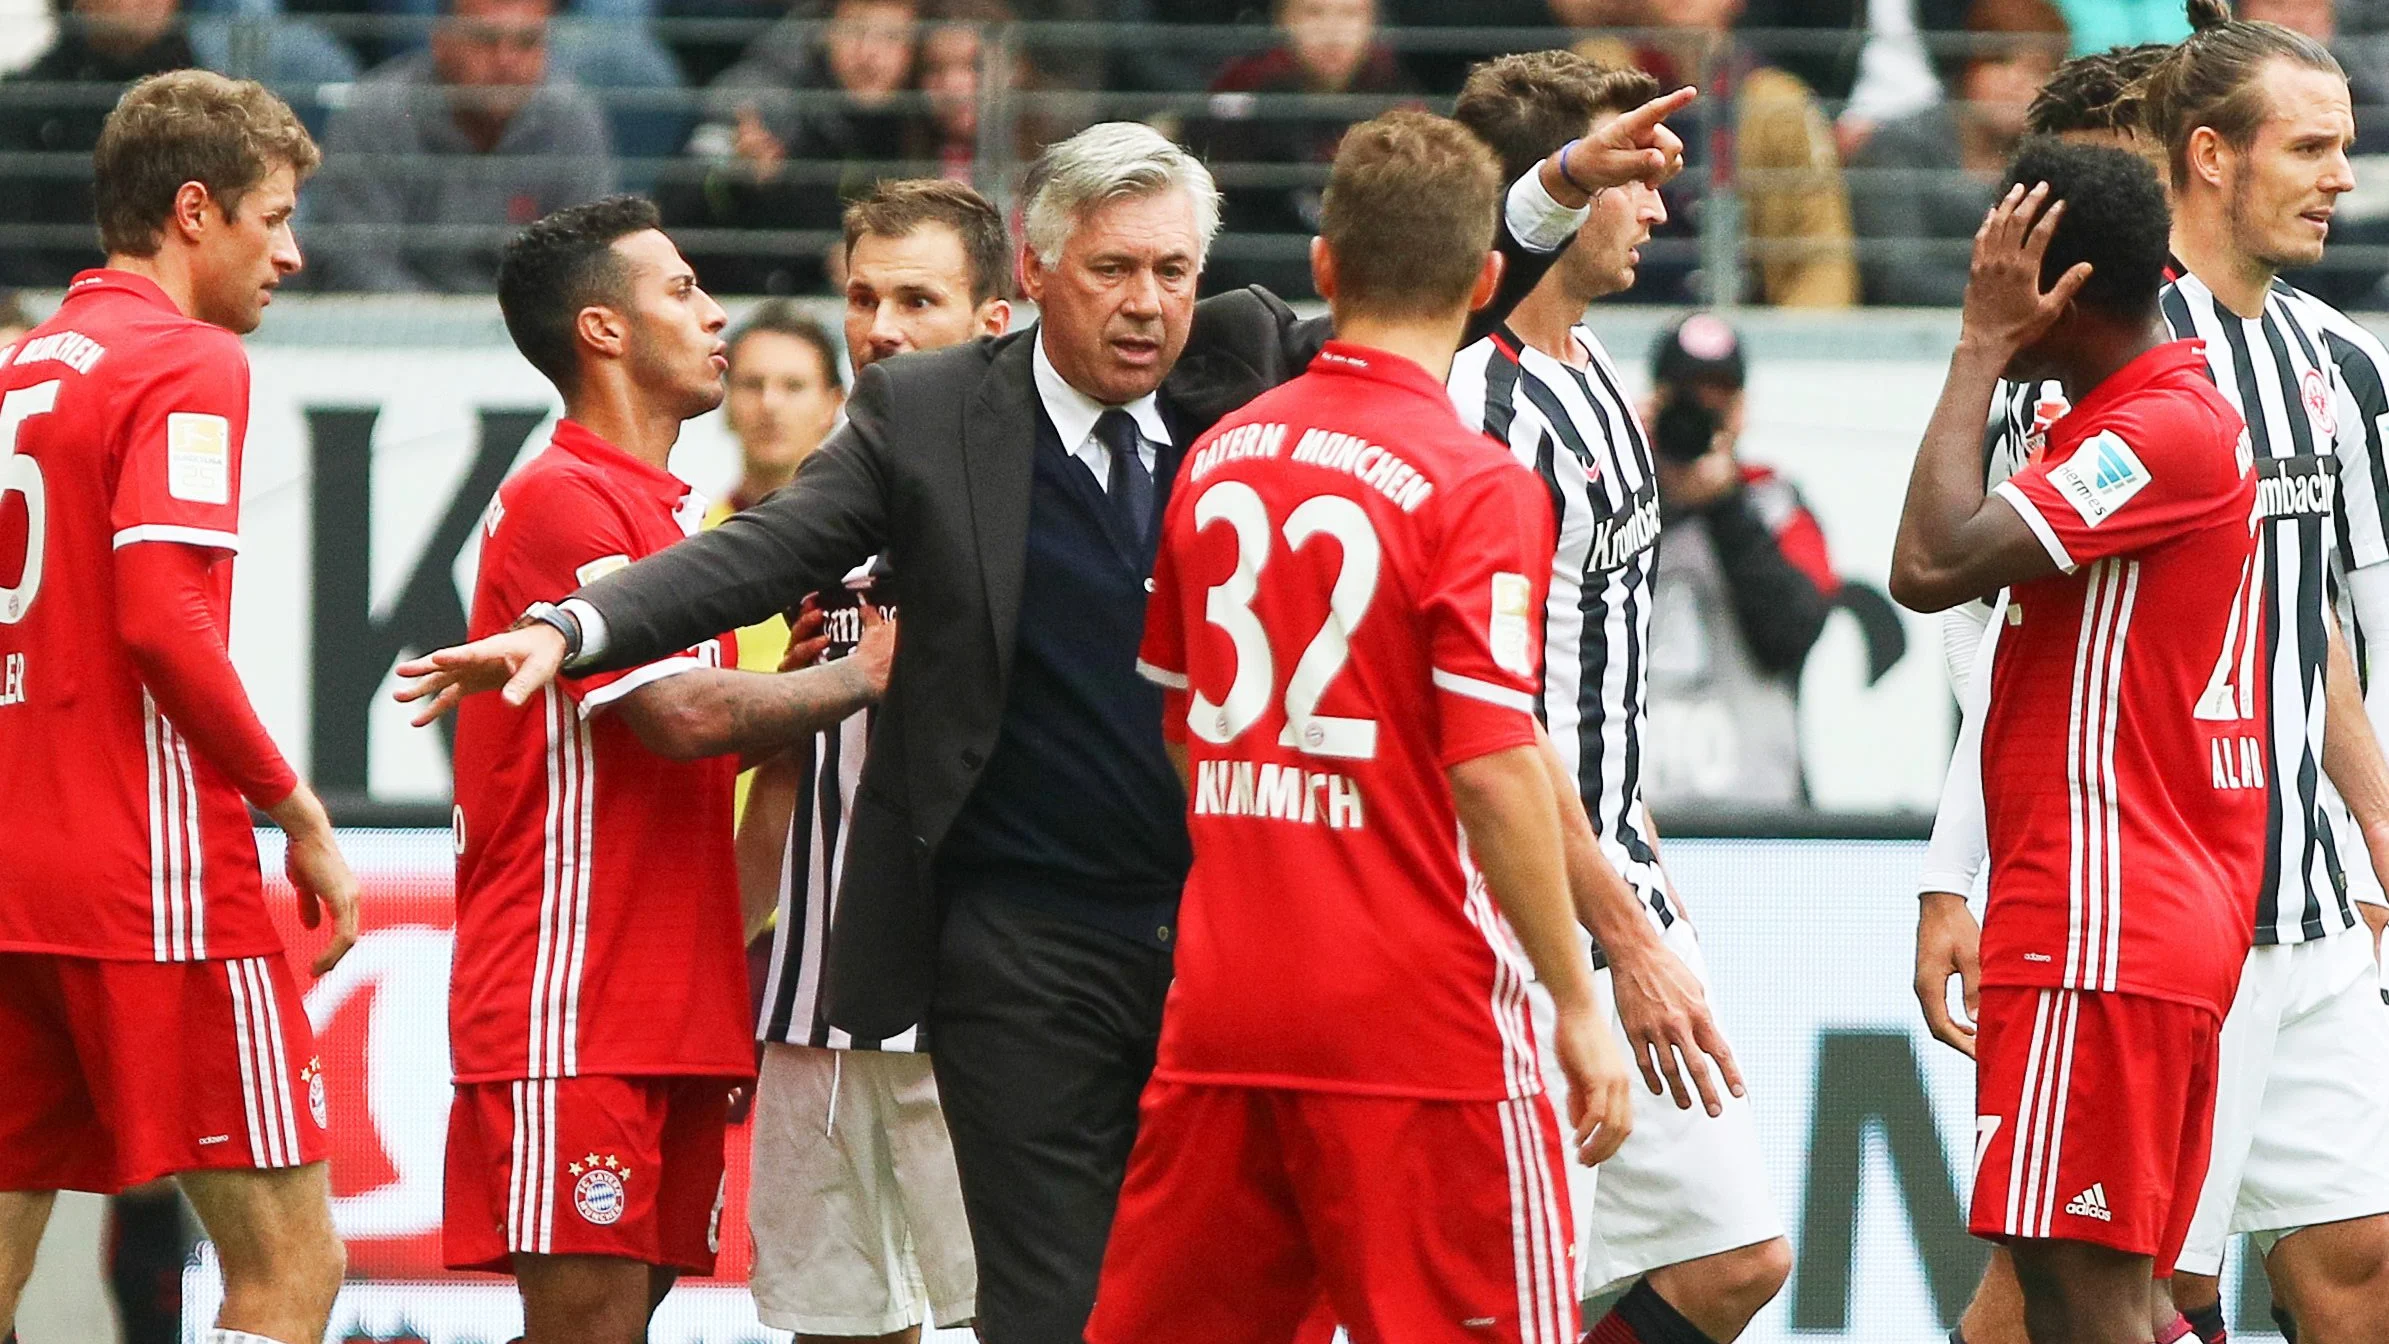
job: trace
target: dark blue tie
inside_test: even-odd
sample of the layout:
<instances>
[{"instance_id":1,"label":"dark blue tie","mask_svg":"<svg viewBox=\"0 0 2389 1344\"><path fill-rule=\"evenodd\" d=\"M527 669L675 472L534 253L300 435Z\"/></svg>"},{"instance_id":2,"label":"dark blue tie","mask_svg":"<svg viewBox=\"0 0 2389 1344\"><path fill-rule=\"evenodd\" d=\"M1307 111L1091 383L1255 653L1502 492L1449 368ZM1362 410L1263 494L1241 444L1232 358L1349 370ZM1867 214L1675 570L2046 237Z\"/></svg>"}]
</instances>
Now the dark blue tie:
<instances>
[{"instance_id":1,"label":"dark blue tie","mask_svg":"<svg viewBox=\"0 0 2389 1344\"><path fill-rule=\"evenodd\" d=\"M1154 484L1151 471L1144 464L1141 451L1142 440L1131 415L1117 408L1104 411L1094 426L1095 437L1109 450L1111 459L1106 492L1123 526L1140 544L1148 537L1154 501Z\"/></svg>"}]
</instances>

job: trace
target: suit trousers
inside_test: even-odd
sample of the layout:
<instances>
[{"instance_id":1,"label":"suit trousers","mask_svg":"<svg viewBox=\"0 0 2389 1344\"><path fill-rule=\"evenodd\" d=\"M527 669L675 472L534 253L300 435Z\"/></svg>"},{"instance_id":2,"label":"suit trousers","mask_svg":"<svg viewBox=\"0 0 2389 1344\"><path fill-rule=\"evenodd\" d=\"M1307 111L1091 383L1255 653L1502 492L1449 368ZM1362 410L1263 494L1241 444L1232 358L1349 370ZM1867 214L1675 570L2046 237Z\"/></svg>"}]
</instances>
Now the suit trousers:
<instances>
[{"instance_id":1,"label":"suit trousers","mask_svg":"<svg viewBox=\"0 0 2389 1344\"><path fill-rule=\"evenodd\" d=\"M930 1020L935 1074L945 1110L979 1271L978 1326L983 1344L1080 1344L1093 1302L1114 1212L1137 1129L1139 1097L1152 1071L1171 968L1171 953L1000 897L964 895L953 900L943 922Z\"/></svg>"}]
</instances>

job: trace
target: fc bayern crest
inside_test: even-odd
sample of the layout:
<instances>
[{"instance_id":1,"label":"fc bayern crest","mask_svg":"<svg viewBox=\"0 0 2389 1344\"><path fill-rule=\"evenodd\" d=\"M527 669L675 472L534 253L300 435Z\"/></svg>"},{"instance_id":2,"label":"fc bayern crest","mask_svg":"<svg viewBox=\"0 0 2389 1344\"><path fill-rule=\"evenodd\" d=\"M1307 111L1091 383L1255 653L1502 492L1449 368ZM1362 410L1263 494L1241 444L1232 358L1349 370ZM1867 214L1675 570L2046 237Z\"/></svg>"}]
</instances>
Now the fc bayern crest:
<instances>
[{"instance_id":1,"label":"fc bayern crest","mask_svg":"<svg viewBox=\"0 0 2389 1344\"><path fill-rule=\"evenodd\" d=\"M2307 369L2302 378L2302 398L2310 416L2323 436L2328 437L2336 433L2335 416L2325 380L2319 369Z\"/></svg>"},{"instance_id":2,"label":"fc bayern crest","mask_svg":"<svg viewBox=\"0 0 2389 1344\"><path fill-rule=\"evenodd\" d=\"M301 1074L307 1085L307 1103L311 1117L318 1129L328 1129L328 1108L326 1096L326 1086L319 1058L311 1058Z\"/></svg>"},{"instance_id":3,"label":"fc bayern crest","mask_svg":"<svg viewBox=\"0 0 2389 1344\"><path fill-rule=\"evenodd\" d=\"M617 1222L625 1211L627 1198L625 1181L631 1173L612 1154L601 1158L592 1153L584 1161L568 1164L568 1171L577 1178L573 1193L574 1207L583 1219L594 1225L607 1226Z\"/></svg>"}]
</instances>

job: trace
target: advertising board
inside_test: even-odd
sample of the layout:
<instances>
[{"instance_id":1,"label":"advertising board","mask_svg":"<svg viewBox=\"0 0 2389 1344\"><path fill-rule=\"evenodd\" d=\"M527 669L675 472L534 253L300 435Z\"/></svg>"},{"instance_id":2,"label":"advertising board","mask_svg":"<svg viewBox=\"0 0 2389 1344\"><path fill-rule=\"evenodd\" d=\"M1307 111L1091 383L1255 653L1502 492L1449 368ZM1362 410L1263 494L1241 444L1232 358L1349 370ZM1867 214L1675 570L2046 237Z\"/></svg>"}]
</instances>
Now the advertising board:
<instances>
[{"instance_id":1,"label":"advertising board","mask_svg":"<svg viewBox=\"0 0 2389 1344\"><path fill-rule=\"evenodd\" d=\"M1970 1153L1972 1066L1924 1034L1909 987L1914 923L1912 884L1923 846L1906 842L1677 840L1665 857L1702 936L1720 1019L1734 1042L1765 1141L1772 1191L1796 1250L1792 1283L1744 1337L1753 1344L1907 1344L1942 1337L1976 1280L1985 1251L1961 1229ZM442 1151L448 1097L445 1016L452 919L449 836L438 831L351 831L343 839L366 884L364 935L345 961L306 992L328 1079L336 1221L347 1243L351 1278L334 1317L334 1344L502 1344L520 1328L512 1285L491 1275L449 1275L439 1269ZM659 1344L744 1344L783 1337L757 1326L742 1282L753 1257L746 1227L746 1131L732 1130L719 1275L676 1288L651 1337ZM194 1341L221 1297L210 1260L193 1267L187 1311ZM277 906L293 949L316 946L282 901ZM278 869L279 836L260 832L269 873ZM2235 1336L2257 1335L2265 1315L2252 1304Z\"/></svg>"}]
</instances>

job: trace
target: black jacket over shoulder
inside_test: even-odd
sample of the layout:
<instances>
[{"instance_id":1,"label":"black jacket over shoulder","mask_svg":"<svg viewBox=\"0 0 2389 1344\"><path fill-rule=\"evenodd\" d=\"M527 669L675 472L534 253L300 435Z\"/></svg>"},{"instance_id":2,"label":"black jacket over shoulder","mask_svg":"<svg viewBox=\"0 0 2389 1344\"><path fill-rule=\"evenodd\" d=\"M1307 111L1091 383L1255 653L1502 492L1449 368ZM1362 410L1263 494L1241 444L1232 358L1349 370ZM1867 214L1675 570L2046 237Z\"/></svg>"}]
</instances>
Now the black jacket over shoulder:
<instances>
[{"instance_id":1,"label":"black jacket over shoulder","mask_svg":"<svg viewBox=\"0 0 2389 1344\"><path fill-rule=\"evenodd\" d=\"M597 670L637 665L794 606L807 593L832 588L869 555L884 554L903 585L902 639L859 784L824 979L830 1021L859 1037L886 1038L920 1022L929 1002L942 908L932 877L936 853L977 781L998 736L1021 604L1039 404L1032 375L1034 329L870 364L855 381L846 424L806 461L791 484L751 509L578 591L604 616L608 640ZM1181 447L1259 394L1303 372L1331 333L1326 318L1302 320L1272 293L1251 287L1200 302L1184 353L1160 389L1162 408ZM1554 254L1528 254L1500 232L1511 270L1494 302L1472 323L1471 338L1498 322L1549 266Z\"/></svg>"}]
</instances>

